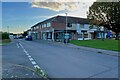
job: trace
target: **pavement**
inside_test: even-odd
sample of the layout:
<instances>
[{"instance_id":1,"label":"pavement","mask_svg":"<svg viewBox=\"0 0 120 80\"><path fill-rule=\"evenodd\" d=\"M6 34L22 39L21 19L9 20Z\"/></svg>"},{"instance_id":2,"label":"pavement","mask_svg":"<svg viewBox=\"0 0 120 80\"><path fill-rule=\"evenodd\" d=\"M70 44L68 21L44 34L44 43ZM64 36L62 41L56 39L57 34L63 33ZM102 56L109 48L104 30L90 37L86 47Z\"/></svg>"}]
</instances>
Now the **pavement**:
<instances>
[{"instance_id":1,"label":"pavement","mask_svg":"<svg viewBox=\"0 0 120 80\"><path fill-rule=\"evenodd\" d=\"M55 44L57 45L69 47L77 49L81 49L89 51L96 52L100 54L102 54L114 56L120 57L120 52L108 50L99 49L87 47L79 46L69 43L66 44L62 42L57 42L49 41L43 40L45 41L41 40L34 40L37 42L42 42L46 43Z\"/></svg>"},{"instance_id":2,"label":"pavement","mask_svg":"<svg viewBox=\"0 0 120 80\"><path fill-rule=\"evenodd\" d=\"M49 78L118 78L118 70L119 66L118 62L119 58L118 56L111 56L114 54L114 55L118 54L117 52L90 48L83 47L79 47L71 44L67 44L48 41L39 40L33 41L27 41L20 39L22 40L13 40L13 42L11 44L3 46L2 62L3 64L3 77L5 78L16 77L12 72L15 72L15 70L18 78L39 78L39 76L35 73L31 72L31 70L27 70L27 69L31 69L34 71L36 66L39 66L41 70L45 71ZM111 55L101 54L102 53L106 53L113 54ZM12 75L7 76L7 72L8 74L10 71ZM26 67L22 67L20 68L21 65ZM18 65L17 67L14 65ZM25 75L20 75L23 74ZM97 53L101 53L99 54Z\"/></svg>"}]
</instances>

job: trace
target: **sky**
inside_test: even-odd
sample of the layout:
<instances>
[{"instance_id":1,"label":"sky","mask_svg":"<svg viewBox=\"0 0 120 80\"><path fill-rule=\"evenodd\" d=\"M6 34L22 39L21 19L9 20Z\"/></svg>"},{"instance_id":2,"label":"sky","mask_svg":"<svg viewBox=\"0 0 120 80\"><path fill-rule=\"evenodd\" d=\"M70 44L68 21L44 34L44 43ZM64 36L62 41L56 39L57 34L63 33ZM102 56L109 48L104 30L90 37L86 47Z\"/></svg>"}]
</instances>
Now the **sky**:
<instances>
[{"instance_id":1,"label":"sky","mask_svg":"<svg viewBox=\"0 0 120 80\"><path fill-rule=\"evenodd\" d=\"M9 32L16 33L20 33L27 30L28 29L37 23L47 19L54 16L59 15L65 16L67 14L65 14L67 11L68 16L72 16L77 17L86 18L86 13L89 9L89 6L91 6L93 2L93 1L89 2L84 2L76 3L72 2L68 3L69 2L65 3L59 3L61 2L57 3L52 2L50 3L46 2L40 3L42 2L2 2L2 30L4 31L8 31L8 25L9 27Z\"/></svg>"}]
</instances>

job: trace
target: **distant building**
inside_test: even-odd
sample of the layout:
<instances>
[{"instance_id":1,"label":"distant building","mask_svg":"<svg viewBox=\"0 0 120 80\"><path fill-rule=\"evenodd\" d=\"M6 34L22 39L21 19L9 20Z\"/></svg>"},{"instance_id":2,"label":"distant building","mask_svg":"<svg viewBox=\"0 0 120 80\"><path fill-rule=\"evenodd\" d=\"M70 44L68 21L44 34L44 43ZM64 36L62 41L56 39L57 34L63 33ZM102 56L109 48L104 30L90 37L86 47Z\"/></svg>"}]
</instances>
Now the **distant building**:
<instances>
[{"instance_id":1,"label":"distant building","mask_svg":"<svg viewBox=\"0 0 120 80\"><path fill-rule=\"evenodd\" d=\"M82 39L86 40L91 39L102 38L104 33L102 34L100 33L104 31L104 27L100 26L102 27L99 27L99 28L94 25L93 25L92 29L90 26L92 25L89 25L89 21L87 19L83 18L73 17L67 16L67 28L66 25L66 16L56 16L51 18L50 18L44 21L40 22L33 26L32 26L30 31L29 32L30 35L32 35L33 39L38 39L49 40L58 41L62 41L64 40L64 36L66 32L67 29L67 33L69 33L71 41L72 40L84 40Z\"/></svg>"}]
</instances>

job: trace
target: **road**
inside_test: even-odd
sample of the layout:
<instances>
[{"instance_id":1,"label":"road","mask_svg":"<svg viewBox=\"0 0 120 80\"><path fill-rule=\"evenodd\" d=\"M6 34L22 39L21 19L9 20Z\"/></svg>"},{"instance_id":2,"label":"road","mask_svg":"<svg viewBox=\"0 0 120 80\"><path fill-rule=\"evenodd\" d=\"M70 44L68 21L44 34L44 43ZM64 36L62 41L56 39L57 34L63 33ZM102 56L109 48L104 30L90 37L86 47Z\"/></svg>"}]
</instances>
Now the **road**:
<instances>
[{"instance_id":1,"label":"road","mask_svg":"<svg viewBox=\"0 0 120 80\"><path fill-rule=\"evenodd\" d=\"M35 66L39 66L41 69L45 71L47 75L51 78L118 78L118 57L108 55L100 54L96 53L98 52L94 52L86 50L72 48L64 46L64 44L58 45L60 44L55 44L47 43L44 41L33 41L17 40L13 40L13 42L7 45L3 46L3 52L2 56L3 66L3 77L7 77L5 71L7 67L8 70L8 66L10 69L10 65L13 64L24 66L30 69L35 70ZM39 77L35 74L33 76L33 72L22 70L24 69L16 69L20 71L17 71L22 74L24 73L25 74L18 77ZM8 77L10 77L9 75Z\"/></svg>"}]
</instances>

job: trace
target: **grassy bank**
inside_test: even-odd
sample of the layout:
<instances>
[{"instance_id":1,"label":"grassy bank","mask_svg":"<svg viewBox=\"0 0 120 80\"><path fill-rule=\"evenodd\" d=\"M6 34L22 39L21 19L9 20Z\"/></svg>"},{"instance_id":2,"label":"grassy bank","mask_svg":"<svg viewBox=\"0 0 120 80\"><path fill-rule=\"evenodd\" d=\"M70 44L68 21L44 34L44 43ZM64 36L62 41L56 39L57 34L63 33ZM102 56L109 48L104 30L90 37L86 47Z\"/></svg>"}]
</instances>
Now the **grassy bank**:
<instances>
[{"instance_id":1,"label":"grassy bank","mask_svg":"<svg viewBox=\"0 0 120 80\"><path fill-rule=\"evenodd\" d=\"M75 40L71 40L70 43L80 46L82 46L94 48L103 49L107 50L120 51L120 49L118 47L118 43L120 40L117 40L107 39L103 41L100 39L96 39L98 40L83 40L85 41L81 40L82 41Z\"/></svg>"},{"instance_id":2,"label":"grassy bank","mask_svg":"<svg viewBox=\"0 0 120 80\"><path fill-rule=\"evenodd\" d=\"M11 42L11 40L9 39L4 39L0 41L0 45L4 45Z\"/></svg>"}]
</instances>

